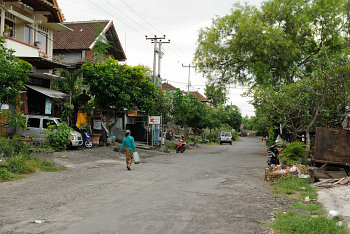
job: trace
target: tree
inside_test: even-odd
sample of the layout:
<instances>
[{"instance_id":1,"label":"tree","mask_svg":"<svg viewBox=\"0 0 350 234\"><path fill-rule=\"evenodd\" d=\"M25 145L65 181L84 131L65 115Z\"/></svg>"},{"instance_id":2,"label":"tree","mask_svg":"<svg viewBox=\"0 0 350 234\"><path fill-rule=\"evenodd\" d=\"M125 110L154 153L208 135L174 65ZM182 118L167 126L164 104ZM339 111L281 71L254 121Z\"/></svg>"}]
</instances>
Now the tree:
<instances>
[{"instance_id":1,"label":"tree","mask_svg":"<svg viewBox=\"0 0 350 234\"><path fill-rule=\"evenodd\" d=\"M340 126L341 117L346 105L350 102L350 91L347 86L350 78L349 65L349 60L342 59L349 56L339 55L334 55L328 58L327 50L323 50L320 55L312 58L317 65L307 78L299 80L291 84L286 84L277 89L274 87L259 88L254 94L254 104L260 113L265 113L269 119L274 120L276 125L280 124L295 135L305 133L307 146L310 148L310 131L316 126ZM343 53L348 53L348 51L343 51Z\"/></svg>"},{"instance_id":2,"label":"tree","mask_svg":"<svg viewBox=\"0 0 350 234\"><path fill-rule=\"evenodd\" d=\"M315 66L315 61L311 59L314 55L318 55L325 46L329 48L331 52L335 54L347 47L350 35L349 24L349 1L339 0L332 0L328 1L318 0L310 1L306 0L270 0L263 3L260 8L236 4L228 15L214 19L211 26L200 30L194 59L199 69L211 82L220 83L227 83L234 82L249 85L271 85L276 86L293 83L299 79L305 78L304 74L311 73Z\"/></svg>"},{"instance_id":3,"label":"tree","mask_svg":"<svg viewBox=\"0 0 350 234\"><path fill-rule=\"evenodd\" d=\"M131 109L136 106L141 110L147 113L155 112L156 106L156 101L159 89L151 80L151 78L146 75L146 69L142 66L131 66L124 64L119 64L118 61L108 57L106 60L98 63L85 63L82 68L84 75L84 83L89 86L89 91L92 96L94 96L94 100L97 106L102 110L108 111L115 110L123 110L124 108Z\"/></svg>"},{"instance_id":4,"label":"tree","mask_svg":"<svg viewBox=\"0 0 350 234\"><path fill-rule=\"evenodd\" d=\"M4 38L0 37L0 104L7 104L16 105L18 100L19 95L19 91L26 89L23 84L25 82L29 80L27 74L31 71L32 67L29 63L17 58L13 55L14 51L10 49L5 48L3 44L5 42Z\"/></svg>"},{"instance_id":5,"label":"tree","mask_svg":"<svg viewBox=\"0 0 350 234\"><path fill-rule=\"evenodd\" d=\"M174 123L178 125L182 126L186 128L190 127L194 129L195 131L202 128L205 128L207 124L207 113L205 105L199 101L199 99L192 94L184 95L178 88L173 95L173 99L172 104L173 104L172 113L171 113L174 119Z\"/></svg>"},{"instance_id":6,"label":"tree","mask_svg":"<svg viewBox=\"0 0 350 234\"><path fill-rule=\"evenodd\" d=\"M210 84L206 84L205 93L205 95L210 102L210 105L213 107L217 107L217 106L225 104L225 103L227 100L227 96L226 94L227 92L225 87L221 85L222 86L215 86L214 84L208 85Z\"/></svg>"}]
</instances>

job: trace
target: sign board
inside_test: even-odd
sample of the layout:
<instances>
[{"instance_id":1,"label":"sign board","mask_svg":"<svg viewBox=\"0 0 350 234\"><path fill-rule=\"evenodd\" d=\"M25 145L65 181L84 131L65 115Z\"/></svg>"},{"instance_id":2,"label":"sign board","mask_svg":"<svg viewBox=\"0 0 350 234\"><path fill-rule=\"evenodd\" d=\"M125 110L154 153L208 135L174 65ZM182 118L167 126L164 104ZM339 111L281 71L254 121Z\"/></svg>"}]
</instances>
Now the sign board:
<instances>
[{"instance_id":1,"label":"sign board","mask_svg":"<svg viewBox=\"0 0 350 234\"><path fill-rule=\"evenodd\" d=\"M128 110L127 113L128 116L137 116L138 115L138 111L136 110Z\"/></svg>"},{"instance_id":2,"label":"sign board","mask_svg":"<svg viewBox=\"0 0 350 234\"><path fill-rule=\"evenodd\" d=\"M149 116L149 124L160 125L161 123L161 116Z\"/></svg>"},{"instance_id":3,"label":"sign board","mask_svg":"<svg viewBox=\"0 0 350 234\"><path fill-rule=\"evenodd\" d=\"M51 114L52 110L52 100L47 98L45 102L45 114Z\"/></svg>"}]
</instances>

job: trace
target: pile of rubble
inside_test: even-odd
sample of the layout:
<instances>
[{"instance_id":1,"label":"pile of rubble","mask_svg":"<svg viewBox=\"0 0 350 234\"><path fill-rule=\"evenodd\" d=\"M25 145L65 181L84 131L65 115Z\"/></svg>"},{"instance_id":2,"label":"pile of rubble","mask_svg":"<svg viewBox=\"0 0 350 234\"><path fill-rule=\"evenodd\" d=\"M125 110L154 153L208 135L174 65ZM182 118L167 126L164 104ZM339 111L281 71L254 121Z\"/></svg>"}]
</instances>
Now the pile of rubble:
<instances>
[{"instance_id":1,"label":"pile of rubble","mask_svg":"<svg viewBox=\"0 0 350 234\"><path fill-rule=\"evenodd\" d=\"M312 184L316 187L321 188L331 188L336 186L345 185L350 185L350 177L342 177L344 178L330 179L320 179L320 181L316 183Z\"/></svg>"}]
</instances>

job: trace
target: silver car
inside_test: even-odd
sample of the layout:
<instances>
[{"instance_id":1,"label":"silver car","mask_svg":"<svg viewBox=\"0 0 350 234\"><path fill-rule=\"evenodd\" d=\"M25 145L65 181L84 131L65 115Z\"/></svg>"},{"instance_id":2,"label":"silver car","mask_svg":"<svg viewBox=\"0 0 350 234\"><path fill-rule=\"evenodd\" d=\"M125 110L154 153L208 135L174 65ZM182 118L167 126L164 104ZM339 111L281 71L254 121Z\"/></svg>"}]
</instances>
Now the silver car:
<instances>
[{"instance_id":1,"label":"silver car","mask_svg":"<svg viewBox=\"0 0 350 234\"><path fill-rule=\"evenodd\" d=\"M60 118L47 116L39 115L26 115L25 118L26 118L27 128L26 130L21 129L19 132L22 136L29 137L34 137L34 142L42 142L47 135L48 135L47 130L49 125L59 125L60 121ZM83 143L82 135L80 133L76 131L72 131L71 134L70 139L71 145L72 147L76 147L82 145Z\"/></svg>"}]
</instances>

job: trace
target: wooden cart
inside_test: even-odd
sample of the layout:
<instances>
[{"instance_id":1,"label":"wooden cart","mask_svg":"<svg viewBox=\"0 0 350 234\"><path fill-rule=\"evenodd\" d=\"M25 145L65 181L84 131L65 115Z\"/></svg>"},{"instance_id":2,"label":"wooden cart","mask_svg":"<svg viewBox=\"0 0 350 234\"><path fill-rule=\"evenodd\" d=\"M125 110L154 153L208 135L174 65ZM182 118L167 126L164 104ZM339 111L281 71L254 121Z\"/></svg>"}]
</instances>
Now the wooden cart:
<instances>
[{"instance_id":1,"label":"wooden cart","mask_svg":"<svg viewBox=\"0 0 350 234\"><path fill-rule=\"evenodd\" d=\"M309 172L312 178L316 174L317 170L324 167L328 165L342 167L345 171L348 177L350 176L349 172L350 160L350 131L347 130L318 127L316 129L315 150L313 156L311 157L312 163L312 167L309 167Z\"/></svg>"}]
</instances>

